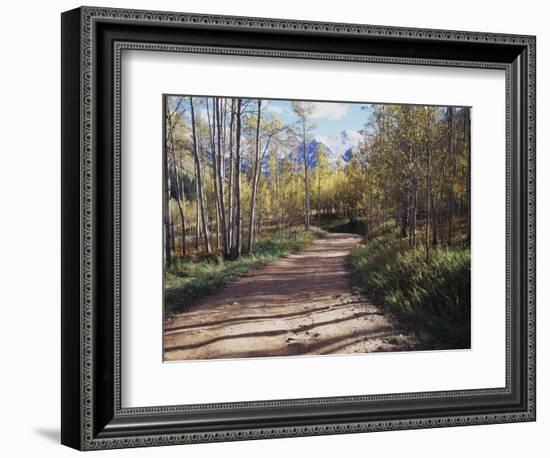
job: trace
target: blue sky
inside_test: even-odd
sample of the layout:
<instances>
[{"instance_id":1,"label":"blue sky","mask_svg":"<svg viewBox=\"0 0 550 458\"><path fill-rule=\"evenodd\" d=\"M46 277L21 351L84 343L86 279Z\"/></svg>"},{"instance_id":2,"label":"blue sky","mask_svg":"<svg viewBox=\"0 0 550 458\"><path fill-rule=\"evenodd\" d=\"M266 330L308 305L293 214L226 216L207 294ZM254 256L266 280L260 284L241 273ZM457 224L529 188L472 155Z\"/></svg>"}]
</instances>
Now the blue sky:
<instances>
[{"instance_id":1,"label":"blue sky","mask_svg":"<svg viewBox=\"0 0 550 458\"><path fill-rule=\"evenodd\" d=\"M313 138L318 142L323 143L330 151L329 160L333 162L351 148L356 148L363 138L361 132L371 120L373 113L372 109L377 104L367 103L335 102L311 102L314 107L312 119L316 126L311 133ZM274 116L280 117L284 124L293 125L297 119L292 110L292 102L287 100L262 99L262 115L268 113ZM199 105L198 110L199 114L203 111L202 116L206 116L206 111L204 107ZM176 99L182 96L172 96ZM206 96L197 96L202 99ZM254 102L258 99L249 99Z\"/></svg>"},{"instance_id":2,"label":"blue sky","mask_svg":"<svg viewBox=\"0 0 550 458\"><path fill-rule=\"evenodd\" d=\"M362 109L362 107L369 108L373 105L361 103L319 102L311 102L314 106L312 121L317 125L311 134L317 141L322 143L329 148L332 153L332 159L334 160L350 148L357 146L362 138L360 132L369 120L371 110ZM262 99L262 112L280 117L284 124L293 125L297 119L292 110L291 100L284 100Z\"/></svg>"},{"instance_id":3,"label":"blue sky","mask_svg":"<svg viewBox=\"0 0 550 458\"><path fill-rule=\"evenodd\" d=\"M326 145L330 149L333 154L333 160L352 147L356 147L361 139L362 135L358 132L363 129L368 121L371 110L365 110L361 107L369 107L372 105L357 103L322 102L312 102L314 106L313 119L316 126L312 133L316 140ZM296 121L296 117L292 111L291 102L284 100L265 100L265 110L269 112L273 115L280 116L285 124L292 124Z\"/></svg>"},{"instance_id":4,"label":"blue sky","mask_svg":"<svg viewBox=\"0 0 550 458\"><path fill-rule=\"evenodd\" d=\"M313 118L317 126L313 133L316 137L321 136L331 136L340 134L344 130L358 131L362 129L368 119L368 112L360 108L367 105L368 104L352 103L326 102L313 102L314 108ZM290 101L274 100L266 100L267 105L265 109L269 111L273 114L279 115L285 123L292 123L297 119L292 112Z\"/></svg>"}]
</instances>

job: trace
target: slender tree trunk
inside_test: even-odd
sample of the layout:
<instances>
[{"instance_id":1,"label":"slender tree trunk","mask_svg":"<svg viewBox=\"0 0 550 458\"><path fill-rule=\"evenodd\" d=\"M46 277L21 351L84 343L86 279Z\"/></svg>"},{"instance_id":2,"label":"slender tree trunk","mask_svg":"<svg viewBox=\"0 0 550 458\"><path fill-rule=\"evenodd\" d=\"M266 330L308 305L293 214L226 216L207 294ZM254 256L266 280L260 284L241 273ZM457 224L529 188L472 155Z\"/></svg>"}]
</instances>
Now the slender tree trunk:
<instances>
[{"instance_id":1,"label":"slender tree trunk","mask_svg":"<svg viewBox=\"0 0 550 458\"><path fill-rule=\"evenodd\" d=\"M220 243L220 202L218 184L218 167L216 155L216 144L215 140L216 130L216 122L215 118L217 99L217 97L211 101L213 106L212 113L212 120L210 117L210 112L208 98L206 101L206 107L208 122L209 135L211 152L212 170L213 171L212 178L215 196L215 207L216 211L215 215L216 221L216 249L219 249Z\"/></svg>"},{"instance_id":2,"label":"slender tree trunk","mask_svg":"<svg viewBox=\"0 0 550 458\"><path fill-rule=\"evenodd\" d=\"M230 117L229 140L229 164L228 199L228 222L227 227L228 232L229 250L233 250L234 242L233 219L234 218L233 211L233 178L234 170L233 143L234 129L235 107L234 99L232 99L230 108L231 112Z\"/></svg>"},{"instance_id":3,"label":"slender tree trunk","mask_svg":"<svg viewBox=\"0 0 550 458\"><path fill-rule=\"evenodd\" d=\"M470 108L464 108L465 112L464 115L464 119L465 141L467 149L468 156L467 165L467 207L467 242L469 242L471 238L471 152L470 129Z\"/></svg>"},{"instance_id":4,"label":"slender tree trunk","mask_svg":"<svg viewBox=\"0 0 550 458\"><path fill-rule=\"evenodd\" d=\"M173 134L173 126L170 120L169 130L170 128L170 148L169 148L171 152L174 171L175 185L176 201L178 208L182 225L181 236L181 254L184 258L186 255L186 233L184 208L180 201L180 196L185 204L185 193L184 189L179 186L176 163L177 164L175 149L175 144Z\"/></svg>"},{"instance_id":5,"label":"slender tree trunk","mask_svg":"<svg viewBox=\"0 0 550 458\"><path fill-rule=\"evenodd\" d=\"M171 208L169 209L170 227L170 235L172 250L172 258L174 257L175 247L175 240L174 221L174 215Z\"/></svg>"},{"instance_id":6,"label":"slender tree trunk","mask_svg":"<svg viewBox=\"0 0 550 458\"><path fill-rule=\"evenodd\" d=\"M409 197L407 194L407 197L402 205L401 220L401 228L400 235L402 239L407 238L408 234L408 223L409 207L408 200L409 202Z\"/></svg>"},{"instance_id":7,"label":"slender tree trunk","mask_svg":"<svg viewBox=\"0 0 550 458\"><path fill-rule=\"evenodd\" d=\"M406 208L404 212L405 219L404 222L405 230L403 235L408 238L409 248L412 244L412 234L411 223L412 217L411 217L413 202L413 195L414 191L413 187L412 182L414 182L414 157L411 145L409 143L408 149L407 160L407 164L409 171L407 171L406 180L406 198L404 204ZM411 165L412 167L412 173L411 170Z\"/></svg>"},{"instance_id":8,"label":"slender tree trunk","mask_svg":"<svg viewBox=\"0 0 550 458\"><path fill-rule=\"evenodd\" d=\"M282 214L280 202L280 163L277 156L276 174L275 185L275 193L276 201L278 202L276 215L277 223L277 230L280 230L282 225Z\"/></svg>"},{"instance_id":9,"label":"slender tree trunk","mask_svg":"<svg viewBox=\"0 0 550 458\"><path fill-rule=\"evenodd\" d=\"M255 158L253 174L252 193L251 191L250 210L249 228L248 237L248 252L252 252L253 248L254 234L255 208L255 204L257 189L258 177L257 179L259 168L262 166L259 163L259 135L261 116L261 101L259 98L258 103L257 120L256 129L255 152Z\"/></svg>"},{"instance_id":10,"label":"slender tree trunk","mask_svg":"<svg viewBox=\"0 0 550 458\"><path fill-rule=\"evenodd\" d=\"M432 238L432 245L435 246L438 244L437 229L438 231L438 212L439 202L440 198L438 194L436 198L433 197L433 192L431 192L431 196L430 201L432 202L431 209L431 216Z\"/></svg>"},{"instance_id":11,"label":"slender tree trunk","mask_svg":"<svg viewBox=\"0 0 550 458\"><path fill-rule=\"evenodd\" d=\"M236 203L235 218L235 243L237 256L240 256L242 252L242 229L241 184L241 157L240 153L241 127L241 119L242 99L238 98L237 101L237 117L236 134L235 157L236 162L235 167L235 199Z\"/></svg>"},{"instance_id":12,"label":"slender tree trunk","mask_svg":"<svg viewBox=\"0 0 550 458\"><path fill-rule=\"evenodd\" d=\"M222 142L222 133L225 131L222 128L222 122L220 112L220 100L216 98L216 105L215 110L217 126L217 138L218 160L218 177L219 201L221 230L223 249L223 254L225 258L228 258L228 244L227 231L225 207L224 196L225 198L224 187L225 164L224 157L224 146Z\"/></svg>"},{"instance_id":13,"label":"slender tree trunk","mask_svg":"<svg viewBox=\"0 0 550 458\"><path fill-rule=\"evenodd\" d=\"M416 176L414 180L413 209L412 234L412 244L413 248L416 248L417 244L416 236L417 228L417 216L418 194L417 184L417 180Z\"/></svg>"},{"instance_id":14,"label":"slender tree trunk","mask_svg":"<svg viewBox=\"0 0 550 458\"><path fill-rule=\"evenodd\" d=\"M216 235L216 250L219 250L220 246L220 208L217 194L216 196L215 201L215 213ZM215 186L217 179L213 174L212 179L212 180Z\"/></svg>"},{"instance_id":15,"label":"slender tree trunk","mask_svg":"<svg viewBox=\"0 0 550 458\"><path fill-rule=\"evenodd\" d=\"M204 234L205 251L209 255L211 251L209 238L207 220L206 211L204 203L204 197L202 176L199 157L197 144L196 127L193 99L194 98L190 97L190 101L192 124L193 148L195 159L197 172L198 188L199 193L198 197L200 201L200 206L201 218Z\"/></svg>"},{"instance_id":16,"label":"slender tree trunk","mask_svg":"<svg viewBox=\"0 0 550 458\"><path fill-rule=\"evenodd\" d=\"M167 267L171 266L172 262L173 241L172 237L171 228L172 222L170 206L170 179L168 167L168 159L167 154L164 154L163 169L164 176L163 185L164 208L165 214L165 263Z\"/></svg>"},{"instance_id":17,"label":"slender tree trunk","mask_svg":"<svg viewBox=\"0 0 550 458\"><path fill-rule=\"evenodd\" d=\"M426 259L429 263L430 249L430 240L429 236L430 232L430 225L431 203L431 153L429 145L427 151L427 160L426 183L426 213L425 236L425 243Z\"/></svg>"},{"instance_id":18,"label":"slender tree trunk","mask_svg":"<svg viewBox=\"0 0 550 458\"><path fill-rule=\"evenodd\" d=\"M196 212L195 237L195 250L198 254L199 251L200 235L200 207L199 198L198 177L197 165L195 162L195 190Z\"/></svg>"},{"instance_id":19,"label":"slender tree trunk","mask_svg":"<svg viewBox=\"0 0 550 458\"><path fill-rule=\"evenodd\" d=\"M178 209L178 211L182 225L181 230L181 256L186 257L185 231L185 219L184 210L181 203L179 196L183 194L183 190L180 190L178 182L177 170L175 164L175 156L174 159L174 170L175 184L176 202Z\"/></svg>"},{"instance_id":20,"label":"slender tree trunk","mask_svg":"<svg viewBox=\"0 0 550 458\"><path fill-rule=\"evenodd\" d=\"M185 181L182 175L181 185L183 206L184 219L186 217L186 221L184 229L184 243L186 247L185 250L186 254L188 252L187 247L187 240L188 236L187 233L189 229L190 222L185 205L185 198L186 194ZM184 156L180 155L180 168L183 172L185 170L183 161L183 157Z\"/></svg>"},{"instance_id":21,"label":"slender tree trunk","mask_svg":"<svg viewBox=\"0 0 550 458\"><path fill-rule=\"evenodd\" d=\"M304 172L305 178L305 190L304 213L304 223L305 231L309 231L310 215L309 187L309 179L307 159L307 152L306 129L305 120L302 125L303 129L302 131L303 153Z\"/></svg>"},{"instance_id":22,"label":"slender tree trunk","mask_svg":"<svg viewBox=\"0 0 550 458\"><path fill-rule=\"evenodd\" d=\"M383 192L384 198L383 220L384 227L387 224L388 220L387 212L388 210L388 188L387 183L388 182L384 181L384 188Z\"/></svg>"},{"instance_id":23,"label":"slender tree trunk","mask_svg":"<svg viewBox=\"0 0 550 458\"><path fill-rule=\"evenodd\" d=\"M370 239L372 236L372 232L375 221L374 209L373 198L373 185L374 187L371 171L371 167L372 166L368 165L368 172L367 176L369 184L368 187L368 199L369 213L367 218L368 224L368 238Z\"/></svg>"},{"instance_id":24,"label":"slender tree trunk","mask_svg":"<svg viewBox=\"0 0 550 458\"><path fill-rule=\"evenodd\" d=\"M164 245L165 251L164 256L164 260L166 267L170 267L172 263L173 240L171 226L172 228L172 213L170 210L170 190L171 186L170 179L170 174L168 166L168 152L165 148L162 166L164 178L162 185L163 189L164 219ZM166 135L166 140L168 144L168 135ZM168 124L168 115L166 121ZM166 107L167 111L168 107Z\"/></svg>"},{"instance_id":25,"label":"slender tree trunk","mask_svg":"<svg viewBox=\"0 0 550 458\"><path fill-rule=\"evenodd\" d=\"M448 151L450 158L454 164L453 168L453 172L449 180L447 202L447 209L448 229L447 244L451 246L452 238L452 229L453 207L453 195L452 184L455 177L456 169L456 164L454 151L453 146L453 132L454 124L453 120L454 116L454 110L451 106L448 109Z\"/></svg>"},{"instance_id":26,"label":"slender tree trunk","mask_svg":"<svg viewBox=\"0 0 550 458\"><path fill-rule=\"evenodd\" d=\"M165 261L167 266L170 266L172 261L174 246L174 239L172 215L170 207L171 182L168 163L168 155L165 151L163 165L163 173L165 178L163 181L163 193L165 217ZM173 131L172 118L173 114L177 112L183 100L182 96L177 105L171 114L167 105L166 108L167 126L168 130L166 138L166 143L168 143L168 134L170 139L170 144L168 149L171 149L173 159L174 171L176 172L175 146L173 136ZM177 173L175 173L175 190L177 197L177 201L179 206L179 198L180 194L178 188L177 177ZM182 219L182 224L185 225L184 218ZM185 237L185 233L183 233L183 237Z\"/></svg>"}]
</instances>

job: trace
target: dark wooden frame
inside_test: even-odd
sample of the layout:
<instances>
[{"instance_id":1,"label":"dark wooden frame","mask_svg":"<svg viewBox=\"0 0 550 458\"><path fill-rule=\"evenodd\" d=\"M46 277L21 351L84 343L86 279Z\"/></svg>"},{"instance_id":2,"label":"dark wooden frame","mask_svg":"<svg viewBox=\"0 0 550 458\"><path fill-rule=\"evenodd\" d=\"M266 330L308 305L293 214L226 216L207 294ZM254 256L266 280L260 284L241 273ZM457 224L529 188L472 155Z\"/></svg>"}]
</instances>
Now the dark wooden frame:
<instances>
[{"instance_id":1,"label":"dark wooden frame","mask_svg":"<svg viewBox=\"0 0 550 458\"><path fill-rule=\"evenodd\" d=\"M525 36L280 20L82 7L62 14L62 443L81 450L247 439L526 421L535 420L535 37ZM120 55L126 49L284 57L504 69L506 73L507 125L507 206L506 249L507 355L505 388L347 397L134 408L121 408L120 394Z\"/></svg>"}]
</instances>

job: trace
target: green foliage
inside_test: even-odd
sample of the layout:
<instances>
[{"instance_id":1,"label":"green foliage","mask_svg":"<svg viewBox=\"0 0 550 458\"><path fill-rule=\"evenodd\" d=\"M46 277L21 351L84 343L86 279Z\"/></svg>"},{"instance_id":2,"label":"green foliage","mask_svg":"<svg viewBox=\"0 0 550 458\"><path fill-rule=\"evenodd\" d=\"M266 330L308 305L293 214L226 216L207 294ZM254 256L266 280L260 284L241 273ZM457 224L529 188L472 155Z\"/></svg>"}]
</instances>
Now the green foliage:
<instances>
[{"instance_id":1,"label":"green foliage","mask_svg":"<svg viewBox=\"0 0 550 458\"><path fill-rule=\"evenodd\" d=\"M221 289L227 282L238 276L246 273L252 269L267 263L277 258L305 248L311 244L316 238L323 236L324 232L318 228L310 227L310 231L306 233L303 229L291 228L277 232L271 237L258 239L255 245L253 253L245 254L236 259L226 260L220 255L205 257L199 261L176 259L171 267L167 269L165 280L165 310L168 315L184 310L198 300Z\"/></svg>"},{"instance_id":2,"label":"green foliage","mask_svg":"<svg viewBox=\"0 0 550 458\"><path fill-rule=\"evenodd\" d=\"M342 221L337 221L330 224L324 226L327 232L336 233L348 233L357 234L363 236L367 236L367 228L366 221L363 217L359 219L355 219L352 221L348 220Z\"/></svg>"},{"instance_id":3,"label":"green foliage","mask_svg":"<svg viewBox=\"0 0 550 458\"><path fill-rule=\"evenodd\" d=\"M388 309L432 348L465 348L470 342L469 301L470 274L469 251L463 244L469 244L470 110L464 107L362 104L365 127L350 137L351 147L335 158L322 142L317 142L316 160L308 162L308 145L324 132L323 126L315 132L314 113L318 106L308 102L292 102L290 112L277 116L257 99L169 96L166 115L167 131L165 165L164 225L168 268L165 281L167 314L184 309L206 295L218 290L231 279L273 259L304 247L323 232L310 226L313 222L331 232L359 234L369 241L352 253L356 282L374 301ZM263 239L258 237L276 227L290 228ZM294 228L303 223L311 228L309 233ZM254 252L238 254L248 248L248 237Z\"/></svg>"},{"instance_id":4,"label":"green foliage","mask_svg":"<svg viewBox=\"0 0 550 458\"><path fill-rule=\"evenodd\" d=\"M434 248L431 252L429 263L422 248L400 251L396 246L396 231L387 230L384 234L354 250L352 254L352 263L355 282L376 304L386 307L405 328L416 333L425 346L430 349L457 348L470 348L470 249L460 246Z\"/></svg>"}]
</instances>

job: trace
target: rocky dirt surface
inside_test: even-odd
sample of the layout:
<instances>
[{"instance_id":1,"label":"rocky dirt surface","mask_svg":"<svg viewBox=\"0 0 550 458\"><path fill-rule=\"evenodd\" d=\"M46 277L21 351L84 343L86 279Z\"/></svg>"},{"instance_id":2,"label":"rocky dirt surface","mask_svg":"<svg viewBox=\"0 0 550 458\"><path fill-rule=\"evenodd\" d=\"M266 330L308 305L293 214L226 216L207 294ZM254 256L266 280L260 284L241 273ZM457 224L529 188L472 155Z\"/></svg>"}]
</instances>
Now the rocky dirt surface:
<instances>
[{"instance_id":1,"label":"rocky dirt surface","mask_svg":"<svg viewBox=\"0 0 550 458\"><path fill-rule=\"evenodd\" d=\"M351 286L350 251L362 238L351 234L329 234L302 251L277 260L231 282L221 291L204 299L186 311L167 318L164 324L164 358L168 361L205 359L355 353L413 350L415 345L414 339L401 331L382 309L373 305Z\"/></svg>"}]
</instances>

